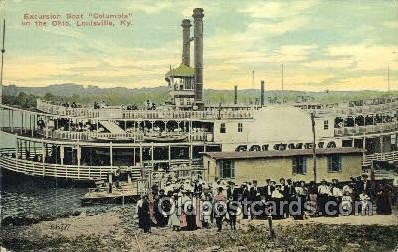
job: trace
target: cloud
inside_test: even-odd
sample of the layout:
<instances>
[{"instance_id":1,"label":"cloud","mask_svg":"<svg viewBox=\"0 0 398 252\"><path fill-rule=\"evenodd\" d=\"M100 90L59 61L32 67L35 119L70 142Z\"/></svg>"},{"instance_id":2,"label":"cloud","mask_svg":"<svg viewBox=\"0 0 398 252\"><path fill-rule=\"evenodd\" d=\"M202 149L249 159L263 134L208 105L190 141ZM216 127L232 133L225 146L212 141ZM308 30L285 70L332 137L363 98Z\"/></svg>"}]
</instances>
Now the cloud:
<instances>
[{"instance_id":1,"label":"cloud","mask_svg":"<svg viewBox=\"0 0 398 252\"><path fill-rule=\"evenodd\" d=\"M331 68L342 69L349 68L353 67L354 63L353 59L351 58L338 58L334 59L326 58L328 59L316 60L310 61L302 64L304 65L304 66L312 68L321 68L319 69L326 68Z\"/></svg>"},{"instance_id":2,"label":"cloud","mask_svg":"<svg viewBox=\"0 0 398 252\"><path fill-rule=\"evenodd\" d=\"M332 85L333 90L339 91L356 90L364 90L362 89L371 90L381 90L385 91L388 90L388 84L385 75L362 75L364 76L356 77L349 77L341 79L338 83L334 83L333 87ZM390 84L391 88L396 90L396 89L398 82L394 80L390 80Z\"/></svg>"},{"instance_id":3,"label":"cloud","mask_svg":"<svg viewBox=\"0 0 398 252\"><path fill-rule=\"evenodd\" d=\"M155 1L150 3L146 1L134 1L128 8L134 11L138 11L143 12L149 14L153 14L161 12L165 10L173 7L173 3L170 1Z\"/></svg>"},{"instance_id":4,"label":"cloud","mask_svg":"<svg viewBox=\"0 0 398 252\"><path fill-rule=\"evenodd\" d=\"M327 55L330 56L345 57L354 61L355 65L352 70L359 70L370 71L386 69L389 64L392 69L398 70L398 63L397 65L398 54L393 52L398 52L398 46L388 46L369 44L365 42L359 44L337 45L328 47L327 51Z\"/></svg>"},{"instance_id":5,"label":"cloud","mask_svg":"<svg viewBox=\"0 0 398 252\"><path fill-rule=\"evenodd\" d=\"M398 62L398 47L393 33L398 27L394 11L383 11L384 3L366 3L359 5L355 3L340 4L317 1L241 1L237 0L225 1L157 1L137 0L124 3L101 4L97 7L132 11L136 22L132 32L121 30L107 30L99 34L94 31L70 28L61 29L49 27L43 32L19 26L21 13L32 7L16 4L9 11L10 42L7 49L5 81L30 85L73 82L103 86L156 86L164 82L164 73L168 71L170 65L178 66L181 60L181 33L180 22L183 17L191 17L193 7L203 7L205 11L204 42L204 70L205 86L209 88L232 88L237 84L242 88L252 88L251 71L256 69L255 84L261 79L266 80L267 89L280 89L280 64L285 63L285 89L321 91L322 90L377 89L385 86L387 66L390 65L391 82L397 84ZM53 3L62 11L69 11L69 6ZM82 4L81 11L86 12L90 6ZM147 22L159 22L155 20L165 20L155 26ZM147 29L142 29L141 24L146 25ZM30 38L25 44L24 38Z\"/></svg>"},{"instance_id":6,"label":"cloud","mask_svg":"<svg viewBox=\"0 0 398 252\"><path fill-rule=\"evenodd\" d=\"M398 29L398 21L386 21L388 22L384 22L384 26L390 28L394 29Z\"/></svg>"},{"instance_id":7,"label":"cloud","mask_svg":"<svg viewBox=\"0 0 398 252\"><path fill-rule=\"evenodd\" d=\"M268 19L283 18L292 16L300 14L304 11L309 9L313 7L317 4L317 1L308 0L306 1L293 1L295 2L287 1L273 1L249 2L248 6L241 11L241 12L245 13L254 18L264 18Z\"/></svg>"},{"instance_id":8,"label":"cloud","mask_svg":"<svg viewBox=\"0 0 398 252\"><path fill-rule=\"evenodd\" d=\"M317 45L287 45L277 48L272 51L267 51L263 49L253 50L238 50L226 52L222 50L220 51L212 51L206 56L210 60L220 60L226 64L248 64L248 65L256 63L272 63L276 64L283 63L296 62L303 61L308 59L311 52L317 49Z\"/></svg>"}]
</instances>

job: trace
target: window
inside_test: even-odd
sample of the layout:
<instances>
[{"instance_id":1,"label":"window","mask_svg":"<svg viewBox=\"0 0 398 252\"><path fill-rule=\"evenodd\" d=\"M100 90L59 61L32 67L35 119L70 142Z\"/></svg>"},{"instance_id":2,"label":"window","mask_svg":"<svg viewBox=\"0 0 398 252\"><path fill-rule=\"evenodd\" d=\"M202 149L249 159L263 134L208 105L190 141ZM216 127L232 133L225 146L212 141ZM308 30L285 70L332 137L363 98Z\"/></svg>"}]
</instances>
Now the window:
<instances>
[{"instance_id":1,"label":"window","mask_svg":"<svg viewBox=\"0 0 398 252\"><path fill-rule=\"evenodd\" d=\"M328 171L331 172L337 172L341 171L341 156L336 154L329 156L328 157Z\"/></svg>"},{"instance_id":2,"label":"window","mask_svg":"<svg viewBox=\"0 0 398 252\"><path fill-rule=\"evenodd\" d=\"M293 157L292 162L292 166L293 174L306 174L306 158L302 156L295 156L297 157Z\"/></svg>"},{"instance_id":3,"label":"window","mask_svg":"<svg viewBox=\"0 0 398 252\"><path fill-rule=\"evenodd\" d=\"M221 123L220 128L220 133L226 133L226 127L225 123Z\"/></svg>"},{"instance_id":4,"label":"window","mask_svg":"<svg viewBox=\"0 0 398 252\"><path fill-rule=\"evenodd\" d=\"M235 178L235 174L234 163L232 160L221 160L220 163L220 178L231 178L229 179Z\"/></svg>"},{"instance_id":5,"label":"window","mask_svg":"<svg viewBox=\"0 0 398 252\"><path fill-rule=\"evenodd\" d=\"M329 120L325 120L324 123L324 130L327 130L329 128L328 121Z\"/></svg>"},{"instance_id":6,"label":"window","mask_svg":"<svg viewBox=\"0 0 398 252\"><path fill-rule=\"evenodd\" d=\"M243 124L242 123L238 123L238 132L242 132L243 130Z\"/></svg>"}]
</instances>

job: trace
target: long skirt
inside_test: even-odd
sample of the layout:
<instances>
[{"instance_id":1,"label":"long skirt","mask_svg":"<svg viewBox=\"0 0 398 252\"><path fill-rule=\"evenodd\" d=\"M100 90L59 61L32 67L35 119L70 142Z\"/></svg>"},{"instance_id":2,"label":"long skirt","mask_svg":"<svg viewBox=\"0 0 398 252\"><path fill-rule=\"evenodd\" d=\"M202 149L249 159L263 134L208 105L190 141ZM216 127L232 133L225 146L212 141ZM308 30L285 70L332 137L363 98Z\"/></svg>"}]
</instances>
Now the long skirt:
<instances>
[{"instance_id":1,"label":"long skirt","mask_svg":"<svg viewBox=\"0 0 398 252\"><path fill-rule=\"evenodd\" d=\"M309 201L307 203L308 209L308 214L311 216L315 216L318 211L318 195L316 194L309 194Z\"/></svg>"},{"instance_id":2,"label":"long skirt","mask_svg":"<svg viewBox=\"0 0 398 252\"><path fill-rule=\"evenodd\" d=\"M187 216L185 212L183 211L182 211L180 216L179 217L180 223L180 227L183 228L187 227Z\"/></svg>"},{"instance_id":3,"label":"long skirt","mask_svg":"<svg viewBox=\"0 0 398 252\"><path fill-rule=\"evenodd\" d=\"M141 218L141 224L143 229L145 233L149 232L151 227L151 219L149 214L142 214L141 216L142 220Z\"/></svg>"},{"instance_id":4,"label":"long skirt","mask_svg":"<svg viewBox=\"0 0 398 252\"><path fill-rule=\"evenodd\" d=\"M200 199L196 199L195 205L196 207L195 206L196 212L196 225L198 228L202 228L202 223L201 219L202 213L202 201L201 203Z\"/></svg>"},{"instance_id":5,"label":"long skirt","mask_svg":"<svg viewBox=\"0 0 398 252\"><path fill-rule=\"evenodd\" d=\"M304 218L304 214L305 208L304 210L305 202L305 196L297 196L295 200L297 201L297 205L293 205L292 210L293 210L291 214L292 215L294 219L298 220L302 220Z\"/></svg>"},{"instance_id":6,"label":"long skirt","mask_svg":"<svg viewBox=\"0 0 398 252\"><path fill-rule=\"evenodd\" d=\"M196 215L190 214L186 216L187 222L187 229L193 231L191 230L196 230L197 226L196 225Z\"/></svg>"},{"instance_id":7,"label":"long skirt","mask_svg":"<svg viewBox=\"0 0 398 252\"><path fill-rule=\"evenodd\" d=\"M176 212L172 213L172 214L169 219L169 226L174 227L180 227L180 220Z\"/></svg>"}]
</instances>

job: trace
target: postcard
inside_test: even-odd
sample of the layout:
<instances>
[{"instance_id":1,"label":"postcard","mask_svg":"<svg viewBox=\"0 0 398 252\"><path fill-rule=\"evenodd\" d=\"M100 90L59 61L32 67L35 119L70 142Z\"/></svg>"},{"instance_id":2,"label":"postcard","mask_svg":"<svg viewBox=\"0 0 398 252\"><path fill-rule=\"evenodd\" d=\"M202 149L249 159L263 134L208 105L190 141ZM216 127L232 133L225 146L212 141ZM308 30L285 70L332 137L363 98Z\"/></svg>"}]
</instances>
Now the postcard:
<instances>
[{"instance_id":1,"label":"postcard","mask_svg":"<svg viewBox=\"0 0 398 252\"><path fill-rule=\"evenodd\" d=\"M398 2L393 0L377 1L366 0L330 1L313 0L261 1L226 0L215 1L149 0L94 1L0 0L0 51L1 55L0 90L0 251L398 251Z\"/></svg>"}]
</instances>

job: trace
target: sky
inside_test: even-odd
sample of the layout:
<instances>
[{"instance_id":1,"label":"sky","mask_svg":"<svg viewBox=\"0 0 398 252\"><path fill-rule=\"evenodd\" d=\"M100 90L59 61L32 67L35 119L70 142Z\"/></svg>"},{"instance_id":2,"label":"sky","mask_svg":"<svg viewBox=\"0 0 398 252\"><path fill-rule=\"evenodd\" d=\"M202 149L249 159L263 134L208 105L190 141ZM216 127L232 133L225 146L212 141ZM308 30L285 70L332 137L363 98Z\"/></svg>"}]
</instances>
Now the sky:
<instances>
[{"instance_id":1,"label":"sky","mask_svg":"<svg viewBox=\"0 0 398 252\"><path fill-rule=\"evenodd\" d=\"M118 1L92 0L83 1L71 0L49 1L39 0L0 0L2 17L6 17L6 43L4 83L25 86L43 86L51 84L74 83L104 87L122 87L135 88L165 85L164 75L171 67L177 67L181 61L182 33L180 25L183 18L191 18L193 8L201 6L204 10L204 88L231 89L238 84L239 89L258 88L260 80L265 80L267 90L281 90L281 64L285 65L284 78L284 90L322 91L329 90L388 90L388 66L390 70L390 88L398 91L398 0L358 0L336 1L316 0L294 1L249 1L235 0L205 1L125 0ZM133 26L99 27L39 27L22 25L24 14L81 14L96 13L114 14L122 13L132 13ZM251 77L254 69L254 85ZM193 64L193 52L191 52L191 61Z\"/></svg>"}]
</instances>

